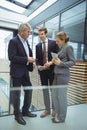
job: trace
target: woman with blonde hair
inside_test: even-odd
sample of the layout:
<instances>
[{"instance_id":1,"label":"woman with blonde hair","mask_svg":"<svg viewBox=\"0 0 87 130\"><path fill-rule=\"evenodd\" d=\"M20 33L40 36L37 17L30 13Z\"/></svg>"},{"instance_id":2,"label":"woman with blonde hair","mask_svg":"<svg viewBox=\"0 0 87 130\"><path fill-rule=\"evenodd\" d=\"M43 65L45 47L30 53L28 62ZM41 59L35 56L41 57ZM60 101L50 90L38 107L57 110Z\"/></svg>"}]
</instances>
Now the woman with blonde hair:
<instances>
[{"instance_id":1,"label":"woman with blonde hair","mask_svg":"<svg viewBox=\"0 0 87 130\"><path fill-rule=\"evenodd\" d=\"M69 68L74 65L75 65L75 60L74 56L73 47L69 45L68 44L69 39L68 35L64 32L60 32L56 34L56 44L60 47L60 51L58 53L58 58L53 58L51 62L47 62L49 63L45 65L48 66L52 65L50 64L55 64L54 71L54 78L53 85L58 85L57 87L52 89L52 97L54 106L56 113L56 115L52 118L52 122L55 123L57 123L64 122L66 117L67 109L67 86L70 79L70 75Z\"/></svg>"}]
</instances>

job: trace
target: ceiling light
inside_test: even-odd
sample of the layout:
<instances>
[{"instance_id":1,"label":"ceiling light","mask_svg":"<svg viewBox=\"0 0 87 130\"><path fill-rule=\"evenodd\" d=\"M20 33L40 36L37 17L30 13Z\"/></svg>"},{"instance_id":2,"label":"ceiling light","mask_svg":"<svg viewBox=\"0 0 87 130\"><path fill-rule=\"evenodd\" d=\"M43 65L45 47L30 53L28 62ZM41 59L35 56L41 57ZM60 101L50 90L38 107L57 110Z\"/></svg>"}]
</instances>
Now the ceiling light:
<instances>
[{"instance_id":1,"label":"ceiling light","mask_svg":"<svg viewBox=\"0 0 87 130\"><path fill-rule=\"evenodd\" d=\"M31 3L32 0L13 0L16 1L26 6Z\"/></svg>"},{"instance_id":2,"label":"ceiling light","mask_svg":"<svg viewBox=\"0 0 87 130\"><path fill-rule=\"evenodd\" d=\"M13 3L3 0L2 1L0 0L0 7L7 8L5 9L11 10L18 13L23 13L25 10L26 9L21 7L19 6L18 6Z\"/></svg>"}]
</instances>

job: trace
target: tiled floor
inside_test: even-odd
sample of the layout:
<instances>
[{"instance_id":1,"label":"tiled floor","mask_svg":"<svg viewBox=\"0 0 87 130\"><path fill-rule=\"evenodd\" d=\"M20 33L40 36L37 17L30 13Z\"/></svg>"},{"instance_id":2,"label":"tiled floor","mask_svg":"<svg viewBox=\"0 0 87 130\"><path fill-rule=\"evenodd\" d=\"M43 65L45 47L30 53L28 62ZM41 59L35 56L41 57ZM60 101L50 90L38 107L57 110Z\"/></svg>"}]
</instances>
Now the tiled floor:
<instances>
[{"instance_id":1,"label":"tiled floor","mask_svg":"<svg viewBox=\"0 0 87 130\"><path fill-rule=\"evenodd\" d=\"M61 123L55 124L52 123L51 118L52 118L51 115L47 116L47 117L42 119L41 117L40 119L40 115L42 111L34 112L37 113L37 117L35 118L30 118L26 117L23 119L25 119L27 124L24 126L19 124L14 120L14 116L12 115L13 116L0 117L0 130L6 130L4 129L9 130L87 130L87 104L80 104L82 105L68 106L68 108L67 115L65 123Z\"/></svg>"}]
</instances>

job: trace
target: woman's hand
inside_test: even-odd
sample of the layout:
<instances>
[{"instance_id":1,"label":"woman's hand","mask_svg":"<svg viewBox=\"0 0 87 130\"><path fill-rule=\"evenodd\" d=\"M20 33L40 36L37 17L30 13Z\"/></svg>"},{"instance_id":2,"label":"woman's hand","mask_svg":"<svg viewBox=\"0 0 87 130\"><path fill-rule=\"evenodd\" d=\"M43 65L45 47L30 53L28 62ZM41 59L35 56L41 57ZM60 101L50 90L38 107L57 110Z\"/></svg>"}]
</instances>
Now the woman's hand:
<instances>
[{"instance_id":1,"label":"woman's hand","mask_svg":"<svg viewBox=\"0 0 87 130\"><path fill-rule=\"evenodd\" d=\"M53 63L57 65L59 65L61 61L60 60L59 58L54 58L52 59L52 63Z\"/></svg>"}]
</instances>

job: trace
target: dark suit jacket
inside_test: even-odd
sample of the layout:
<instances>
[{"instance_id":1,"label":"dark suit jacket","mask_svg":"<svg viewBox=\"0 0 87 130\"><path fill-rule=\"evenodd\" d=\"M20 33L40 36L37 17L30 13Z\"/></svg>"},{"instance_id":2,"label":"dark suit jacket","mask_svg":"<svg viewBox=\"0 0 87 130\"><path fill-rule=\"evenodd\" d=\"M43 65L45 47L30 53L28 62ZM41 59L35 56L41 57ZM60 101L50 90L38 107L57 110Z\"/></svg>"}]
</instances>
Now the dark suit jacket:
<instances>
[{"instance_id":1,"label":"dark suit jacket","mask_svg":"<svg viewBox=\"0 0 87 130\"><path fill-rule=\"evenodd\" d=\"M27 70L28 72L29 66L29 64L27 67L27 56L25 50L21 41L17 35L15 38L14 36L14 38L10 40L8 48L8 55L10 62L10 75L13 77L19 77L23 76L23 75ZM32 52L29 46L29 45L28 43L29 52L29 56L32 56Z\"/></svg>"},{"instance_id":2,"label":"dark suit jacket","mask_svg":"<svg viewBox=\"0 0 87 130\"><path fill-rule=\"evenodd\" d=\"M59 48L57 44L56 46L56 42L52 40L49 40L48 38L48 61L52 61L50 60L52 59L51 52L53 52L57 53L59 50ZM42 43L40 43L36 45L36 60L37 58L36 63L38 65L43 65L43 56L42 47ZM50 69L53 70L53 66L51 66Z\"/></svg>"}]
</instances>

